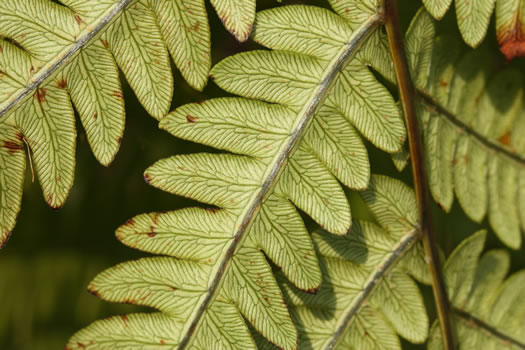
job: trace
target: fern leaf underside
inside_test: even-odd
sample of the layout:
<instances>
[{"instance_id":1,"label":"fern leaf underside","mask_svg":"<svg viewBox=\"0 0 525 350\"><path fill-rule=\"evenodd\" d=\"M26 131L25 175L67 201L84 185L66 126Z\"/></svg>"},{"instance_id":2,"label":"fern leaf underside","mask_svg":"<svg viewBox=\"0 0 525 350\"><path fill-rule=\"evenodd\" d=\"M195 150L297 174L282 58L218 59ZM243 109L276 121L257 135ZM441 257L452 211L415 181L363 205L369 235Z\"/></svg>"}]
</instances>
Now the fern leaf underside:
<instances>
[{"instance_id":1,"label":"fern leaf underside","mask_svg":"<svg viewBox=\"0 0 525 350\"><path fill-rule=\"evenodd\" d=\"M379 24L376 6L359 26L354 26L330 11L309 6L289 6L261 12L257 15L254 40L274 51L254 51L235 55L219 63L211 72L215 82L226 91L245 97L220 98L180 107L161 121L160 126L176 136L231 152L220 154L195 154L176 156L159 161L145 172L146 181L163 190L217 206L217 209L190 208L162 214L148 214L136 217L118 230L117 235L126 245L170 258L149 258L121 264L99 275L90 286L90 290L107 300L141 304L159 309L162 313L121 317L96 322L73 336L69 343L71 349L90 344L94 348L124 344L130 347L140 346L141 341L180 347L252 349L257 348L241 315L270 342L284 349L296 349L297 334L277 284L261 250L280 268L293 285L302 290L317 291L321 282L321 272L311 240L293 204L303 210L328 231L340 235L346 234L351 224L350 208L345 195L337 180L352 188L365 189L370 177L367 153L356 129L381 149L396 153L404 142L405 130L397 107L393 99L355 54ZM232 326L217 329L216 324Z\"/></svg>"},{"instance_id":2,"label":"fern leaf underside","mask_svg":"<svg viewBox=\"0 0 525 350\"><path fill-rule=\"evenodd\" d=\"M78 112L90 145L97 160L104 165L109 165L120 147L125 121L123 94L118 74L119 67L148 114L159 119L168 112L173 93L173 82L169 54L188 83L196 89L204 89L211 64L210 53L210 30L203 0L184 1L180 0L97 0L93 1L61 0L62 5L46 0L5 0L0 5L0 124L5 133L10 133L0 172L5 179L0 185L0 195L2 200L0 246L4 245L14 227L21 200L24 171L18 151L8 148L14 135L25 141L30 151L46 202L54 208L63 206L74 181L76 134L73 106ZM213 1L221 17L230 19L224 23L240 40L245 40L250 33L255 14L255 0L245 0L239 3L231 1ZM15 169L5 168L8 163L19 164Z\"/></svg>"},{"instance_id":3,"label":"fern leaf underside","mask_svg":"<svg viewBox=\"0 0 525 350\"><path fill-rule=\"evenodd\" d=\"M523 319L525 315L525 306L523 302L525 295L525 271L516 272L505 279L510 265L510 255L504 250L492 250L487 252L480 258L487 232L479 231L461 243L448 259L444 267L444 274L451 302L455 309L454 314L457 335L460 348L507 349L525 349L525 336L523 332ZM429 350L444 349L437 320L432 327L428 346Z\"/></svg>"},{"instance_id":4,"label":"fern leaf underside","mask_svg":"<svg viewBox=\"0 0 525 350\"><path fill-rule=\"evenodd\" d=\"M420 232L416 229L417 217L417 207L413 191L401 182L384 176L374 175L368 190L361 193L380 225L365 221L355 221L349 234L343 237L334 236L321 229L313 234L314 243L319 254L323 277L321 289L314 295L300 291L280 276L279 280L285 293L287 302L291 309L291 313L299 332L299 349L401 349L398 334L415 343L425 342L428 330L428 321L421 294L409 274L428 284L429 274L420 275L419 267L424 263L421 244L418 240ZM259 338L259 348L270 349L270 345Z\"/></svg>"}]
</instances>

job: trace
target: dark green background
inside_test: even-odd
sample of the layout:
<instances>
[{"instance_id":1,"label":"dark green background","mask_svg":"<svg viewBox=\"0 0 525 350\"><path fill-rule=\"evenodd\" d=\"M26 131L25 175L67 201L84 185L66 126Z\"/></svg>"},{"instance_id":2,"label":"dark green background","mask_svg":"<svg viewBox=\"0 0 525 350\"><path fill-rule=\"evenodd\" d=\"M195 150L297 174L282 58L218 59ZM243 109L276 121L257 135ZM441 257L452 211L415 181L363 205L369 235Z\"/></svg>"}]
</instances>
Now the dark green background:
<instances>
[{"instance_id":1,"label":"dark green background","mask_svg":"<svg viewBox=\"0 0 525 350\"><path fill-rule=\"evenodd\" d=\"M0 253L0 349L61 349L72 333L97 319L115 314L136 311L138 307L104 302L87 293L86 286L97 273L119 262L139 257L144 254L126 247L115 238L114 230L128 219L140 213L174 209L197 204L189 200L168 194L147 185L143 179L143 171L157 160L171 155L212 150L202 146L180 140L157 128L157 122L145 112L123 79L127 116L125 133L120 150L111 166L106 168L97 163L88 146L85 134L77 119L78 135L76 177L73 189L64 207L59 210L52 210L45 204L38 183L32 183L30 171L27 172L22 208L17 225L8 244ZM477 225L468 220L455 202L452 212L446 215L436 206L436 223L443 249L448 254L457 242L480 227L488 227L487 222ZM212 31L213 63L236 52L257 48L253 42L239 44L223 27L212 8L207 3ZM225 95L211 82L202 93L192 90L174 67L175 89L172 110L182 104ZM401 175L396 171L387 155L369 147L374 172L402 178L410 183L410 172L407 168ZM421 3L415 0L404 0L400 2L404 28ZM350 193L355 217L369 216L356 195ZM456 33L455 14L451 11L439 29ZM513 270L523 268L525 261L516 251L513 255ZM274 0L258 0L258 9L281 5ZM494 23L491 23L487 44L498 50L494 39ZM328 7L327 1L285 1L285 5L298 2ZM422 287L427 300L430 314L434 315L429 287ZM489 247L502 247L491 233L489 240ZM314 224L306 218L310 228L315 228Z\"/></svg>"}]
</instances>

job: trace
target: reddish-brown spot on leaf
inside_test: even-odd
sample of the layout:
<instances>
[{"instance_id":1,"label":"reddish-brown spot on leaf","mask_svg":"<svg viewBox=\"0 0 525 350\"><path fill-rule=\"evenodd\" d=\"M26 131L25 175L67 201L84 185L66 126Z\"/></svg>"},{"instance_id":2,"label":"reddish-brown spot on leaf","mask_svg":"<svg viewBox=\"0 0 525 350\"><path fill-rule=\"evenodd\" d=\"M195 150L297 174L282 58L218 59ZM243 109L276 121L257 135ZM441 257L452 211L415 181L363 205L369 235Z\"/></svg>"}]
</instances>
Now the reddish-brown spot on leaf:
<instances>
[{"instance_id":1,"label":"reddish-brown spot on leaf","mask_svg":"<svg viewBox=\"0 0 525 350\"><path fill-rule=\"evenodd\" d=\"M22 150L23 150L23 144L14 142L12 141L3 141L3 142L2 146L6 149L7 149L10 154L14 154L19 151Z\"/></svg>"},{"instance_id":2,"label":"reddish-brown spot on leaf","mask_svg":"<svg viewBox=\"0 0 525 350\"><path fill-rule=\"evenodd\" d=\"M516 23L512 26L506 26L504 25L498 28L497 36L501 51L505 56L508 63L512 60L517 57L525 57L525 27L518 17Z\"/></svg>"},{"instance_id":3,"label":"reddish-brown spot on leaf","mask_svg":"<svg viewBox=\"0 0 525 350\"><path fill-rule=\"evenodd\" d=\"M47 202L49 206L53 209L59 209L60 207L60 205L52 203L54 202L54 198L52 193L49 193L47 197Z\"/></svg>"},{"instance_id":4,"label":"reddish-brown spot on leaf","mask_svg":"<svg viewBox=\"0 0 525 350\"><path fill-rule=\"evenodd\" d=\"M511 133L512 132L508 131L498 139L499 142L504 145L509 145L511 142Z\"/></svg>"},{"instance_id":5,"label":"reddish-brown spot on leaf","mask_svg":"<svg viewBox=\"0 0 525 350\"><path fill-rule=\"evenodd\" d=\"M154 213L152 216L153 223L156 225L158 225L159 221L159 215L158 213Z\"/></svg>"},{"instance_id":6,"label":"reddish-brown spot on leaf","mask_svg":"<svg viewBox=\"0 0 525 350\"><path fill-rule=\"evenodd\" d=\"M109 45L108 41L104 39L100 39L103 45L107 48L109 47Z\"/></svg>"},{"instance_id":7,"label":"reddish-brown spot on leaf","mask_svg":"<svg viewBox=\"0 0 525 350\"><path fill-rule=\"evenodd\" d=\"M60 79L57 83L57 87L62 89L66 87L67 85L66 80L64 79Z\"/></svg>"},{"instance_id":8,"label":"reddish-brown spot on leaf","mask_svg":"<svg viewBox=\"0 0 525 350\"><path fill-rule=\"evenodd\" d=\"M130 326L128 324L128 319L126 315L121 315L121 319L122 319L126 327Z\"/></svg>"},{"instance_id":9,"label":"reddish-brown spot on leaf","mask_svg":"<svg viewBox=\"0 0 525 350\"><path fill-rule=\"evenodd\" d=\"M160 342L160 344L166 344L167 343L166 340L161 339Z\"/></svg>"},{"instance_id":10,"label":"reddish-brown spot on leaf","mask_svg":"<svg viewBox=\"0 0 525 350\"><path fill-rule=\"evenodd\" d=\"M123 225L128 226L134 226L135 224L135 222L133 218L129 219L125 222L125 224Z\"/></svg>"},{"instance_id":11,"label":"reddish-brown spot on leaf","mask_svg":"<svg viewBox=\"0 0 525 350\"><path fill-rule=\"evenodd\" d=\"M156 233L154 232L148 232L147 235L148 237L152 238L156 236Z\"/></svg>"},{"instance_id":12,"label":"reddish-brown spot on leaf","mask_svg":"<svg viewBox=\"0 0 525 350\"><path fill-rule=\"evenodd\" d=\"M47 92L48 91L44 88L40 88L42 89L37 89L35 95L34 94L35 98L36 99L41 103L45 102L45 96Z\"/></svg>"},{"instance_id":13,"label":"reddish-brown spot on leaf","mask_svg":"<svg viewBox=\"0 0 525 350\"><path fill-rule=\"evenodd\" d=\"M0 53L3 53L3 48L4 47L0 46Z\"/></svg>"},{"instance_id":14,"label":"reddish-brown spot on leaf","mask_svg":"<svg viewBox=\"0 0 525 350\"><path fill-rule=\"evenodd\" d=\"M440 79L439 84L441 87L445 87L448 86L448 82L443 80L441 80Z\"/></svg>"},{"instance_id":15,"label":"reddish-brown spot on leaf","mask_svg":"<svg viewBox=\"0 0 525 350\"><path fill-rule=\"evenodd\" d=\"M85 349L86 346L84 346L86 345L80 342L77 342L77 347L84 349Z\"/></svg>"},{"instance_id":16,"label":"reddish-brown spot on leaf","mask_svg":"<svg viewBox=\"0 0 525 350\"><path fill-rule=\"evenodd\" d=\"M102 297L100 293L94 289L94 286L90 285L88 287L88 292L93 295L101 299L102 299Z\"/></svg>"},{"instance_id":17,"label":"reddish-brown spot on leaf","mask_svg":"<svg viewBox=\"0 0 525 350\"><path fill-rule=\"evenodd\" d=\"M76 21L78 24L79 25L80 25L85 22L80 18L81 17L77 15L79 14L75 14L74 17Z\"/></svg>"},{"instance_id":18,"label":"reddish-brown spot on leaf","mask_svg":"<svg viewBox=\"0 0 525 350\"><path fill-rule=\"evenodd\" d=\"M220 209L218 208L205 208L207 211L213 214L217 213Z\"/></svg>"},{"instance_id":19,"label":"reddish-brown spot on leaf","mask_svg":"<svg viewBox=\"0 0 525 350\"><path fill-rule=\"evenodd\" d=\"M123 99L123 95L121 91L114 91L112 95L117 98L119 99Z\"/></svg>"},{"instance_id":20,"label":"reddish-brown spot on leaf","mask_svg":"<svg viewBox=\"0 0 525 350\"><path fill-rule=\"evenodd\" d=\"M186 115L186 119L188 123L195 123L199 118L194 116L188 115Z\"/></svg>"},{"instance_id":21,"label":"reddish-brown spot on leaf","mask_svg":"<svg viewBox=\"0 0 525 350\"><path fill-rule=\"evenodd\" d=\"M98 114L96 111L93 115L93 119L96 120L98 118Z\"/></svg>"},{"instance_id":22,"label":"reddish-brown spot on leaf","mask_svg":"<svg viewBox=\"0 0 525 350\"><path fill-rule=\"evenodd\" d=\"M151 180L152 180L151 176L149 174L145 174L144 177L145 181L147 182L145 183L151 184Z\"/></svg>"}]
</instances>

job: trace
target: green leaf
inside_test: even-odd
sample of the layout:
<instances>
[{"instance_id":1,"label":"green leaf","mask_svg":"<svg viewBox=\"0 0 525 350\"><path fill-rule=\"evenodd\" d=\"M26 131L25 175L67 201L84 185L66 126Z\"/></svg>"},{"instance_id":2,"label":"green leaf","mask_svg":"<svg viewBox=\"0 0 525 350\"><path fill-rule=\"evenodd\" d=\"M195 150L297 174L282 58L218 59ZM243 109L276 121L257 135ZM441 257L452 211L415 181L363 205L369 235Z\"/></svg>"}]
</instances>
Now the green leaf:
<instances>
[{"instance_id":1,"label":"green leaf","mask_svg":"<svg viewBox=\"0 0 525 350\"><path fill-rule=\"evenodd\" d=\"M299 330L299 349L401 349L399 335L415 343L425 342L428 329L428 320L421 295L417 286L407 274L414 272L406 267L415 265L414 254L420 247L416 244L420 233L413 225L407 224L404 228L387 225L391 222L406 222L407 216L418 215L413 191L398 180L382 176L373 176L370 189L363 192L363 198L377 218L390 217L381 226L365 221L354 221L351 231L345 237L334 236L323 230L313 232L313 239L320 256L323 279L321 288L315 295L302 292L288 282L280 275L279 280L284 290L294 321ZM259 348L273 348L258 337Z\"/></svg>"},{"instance_id":2,"label":"green leaf","mask_svg":"<svg viewBox=\"0 0 525 350\"><path fill-rule=\"evenodd\" d=\"M525 314L525 307L521 304L525 293L524 282L525 276L524 271L516 272L504 280L509 270L510 260L508 252L501 250L493 250L486 253L480 258L484 246L486 233L479 231L466 239L456 248L447 261L444 267L444 271L449 297L454 308L454 315L456 331L460 348L472 348L495 349L505 348L520 349L525 348L525 338L522 331L522 321ZM428 348L434 350L443 349L441 334L437 320L432 327Z\"/></svg>"},{"instance_id":3,"label":"green leaf","mask_svg":"<svg viewBox=\"0 0 525 350\"><path fill-rule=\"evenodd\" d=\"M518 188L525 168L525 146L521 136L525 126L522 117L524 88L520 72L508 67L498 70L494 69L497 61L493 55L480 49L474 51L466 49L450 36L435 37L435 31L431 30L430 17L423 11L419 11L407 33L407 52L416 84L419 105L418 109L423 130L430 189L435 200L446 212L451 209L455 194L462 208L472 220L479 222L488 215L490 224L500 239L511 248L516 249L521 245L520 221L525 210ZM384 67L385 63L378 63L377 67Z\"/></svg>"},{"instance_id":4,"label":"green leaf","mask_svg":"<svg viewBox=\"0 0 525 350\"><path fill-rule=\"evenodd\" d=\"M265 255L278 266L289 281L298 289L315 292L321 285L321 271L313 245L295 205L309 215L326 230L343 237L352 225L349 203L339 182L357 189L366 189L370 174L367 152L356 129L380 148L393 152L399 151L405 139L405 131L398 108L393 99L363 63L353 59L361 45L378 26L381 17L373 12L355 29L340 17L324 9L302 6L289 6L262 12L257 16L254 40L273 50L244 52L227 58L212 68L212 77L221 88L240 97L219 98L180 107L161 120L160 127L176 136L229 152L179 155L159 161L145 171L145 180L162 190L218 207L213 209L189 208L166 213L141 215L131 220L117 231L118 238L129 246L169 257L144 259L119 265L100 274L89 287L92 292L107 300L140 304L160 310L160 314L135 315L96 322L70 338L69 347L76 348L89 344L94 348L125 346L140 348L144 342L161 345L161 340L174 347L254 349L255 345L243 318L268 341L283 349L297 349L297 333ZM166 333L152 333L156 323L172 330L168 338ZM420 332L406 330L407 337L423 338ZM399 276L402 285L411 290L416 286ZM276 36L275 25L283 28L282 35ZM397 317L392 309L387 309L392 318ZM383 325L382 319L369 318ZM129 337L139 331L140 337Z\"/></svg>"},{"instance_id":5,"label":"green leaf","mask_svg":"<svg viewBox=\"0 0 525 350\"><path fill-rule=\"evenodd\" d=\"M9 238L16 222L16 217L20 209L21 198L26 159L24 151L24 144L16 128L6 125L0 124L0 167L6 171L0 171L0 247L4 246Z\"/></svg>"},{"instance_id":6,"label":"green leaf","mask_svg":"<svg viewBox=\"0 0 525 350\"><path fill-rule=\"evenodd\" d=\"M255 18L256 2L255 0L209 0L215 8L219 17L226 27L240 42L244 42L249 38Z\"/></svg>"},{"instance_id":7,"label":"green leaf","mask_svg":"<svg viewBox=\"0 0 525 350\"><path fill-rule=\"evenodd\" d=\"M158 120L168 113L173 94L173 81L169 52L185 79L194 88L201 90L205 87L211 64L210 30L204 0L95 0L91 1L63 0L58 3L46 0L5 0L0 5L0 114L2 122L15 128L27 141L46 200L51 207L59 207L64 204L73 182L74 174L76 134L71 101L79 114L92 150L98 161L106 166L112 162L119 148L123 136L125 120L123 94L118 74L120 68L144 108ZM255 1L234 2L214 1L221 16L230 30L241 40L246 40L251 31L255 13ZM5 227L2 242L14 224L13 213L17 213L20 206L21 187L15 185L10 190L9 203L2 204L13 208L8 220L1 222ZM23 182L23 172L10 173L17 178L14 183ZM11 171L0 168L1 177Z\"/></svg>"}]
</instances>

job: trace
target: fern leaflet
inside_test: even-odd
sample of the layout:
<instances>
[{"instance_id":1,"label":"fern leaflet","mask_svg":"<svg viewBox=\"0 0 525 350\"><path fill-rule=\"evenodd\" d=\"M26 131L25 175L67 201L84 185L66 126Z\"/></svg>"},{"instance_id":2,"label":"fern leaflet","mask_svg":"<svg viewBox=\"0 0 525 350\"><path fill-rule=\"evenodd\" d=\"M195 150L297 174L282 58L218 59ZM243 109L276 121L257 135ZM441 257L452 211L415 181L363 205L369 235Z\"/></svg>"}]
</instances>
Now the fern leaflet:
<instances>
[{"instance_id":1,"label":"fern leaflet","mask_svg":"<svg viewBox=\"0 0 525 350\"><path fill-rule=\"evenodd\" d=\"M485 231L479 231L462 242L453 252L444 266L444 273L447 284L449 297L455 309L455 324L460 348L507 349L525 349L525 336L523 332L523 319L525 315L525 308L523 304L525 293L525 274L523 270L513 274L505 280L510 264L510 258L508 252L501 250L494 250L487 252L480 258L486 236ZM432 327L428 346L429 350L443 349L438 321Z\"/></svg>"},{"instance_id":2,"label":"fern leaflet","mask_svg":"<svg viewBox=\"0 0 525 350\"><path fill-rule=\"evenodd\" d=\"M398 334L415 343L425 342L428 330L428 319L419 290L409 273L426 283L429 277L426 270L422 276L420 268L424 263L417 225L417 207L413 191L401 182L388 177L374 175L369 188L361 194L381 226L367 221L355 221L349 234L343 237L336 237L320 229L313 234L314 243L319 254L323 277L321 289L314 295L304 293L291 285L283 278L279 278L285 292L287 302L299 331L299 349L401 349ZM263 340L259 339L261 349L270 348Z\"/></svg>"},{"instance_id":3,"label":"fern leaflet","mask_svg":"<svg viewBox=\"0 0 525 350\"><path fill-rule=\"evenodd\" d=\"M493 11L495 12L497 38L502 52L509 61L517 57L521 57L525 56L525 17L525 3L521 0L479 0L475 1L463 0L455 0L455 6L458 25L462 36L465 42L472 47L477 47L482 41L485 38ZM425 6L431 15L437 19L441 19L445 14L452 3L452 0L422 0Z\"/></svg>"}]
</instances>

